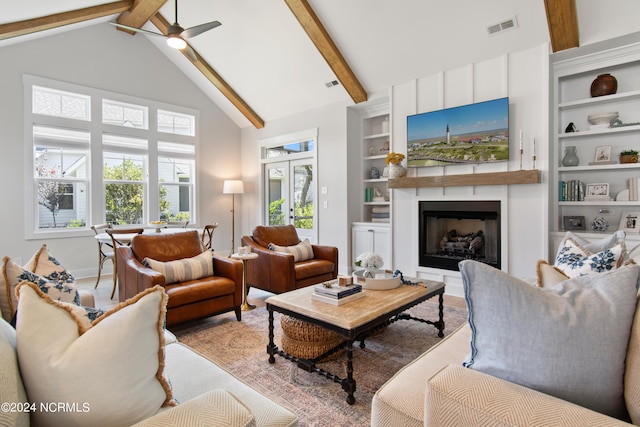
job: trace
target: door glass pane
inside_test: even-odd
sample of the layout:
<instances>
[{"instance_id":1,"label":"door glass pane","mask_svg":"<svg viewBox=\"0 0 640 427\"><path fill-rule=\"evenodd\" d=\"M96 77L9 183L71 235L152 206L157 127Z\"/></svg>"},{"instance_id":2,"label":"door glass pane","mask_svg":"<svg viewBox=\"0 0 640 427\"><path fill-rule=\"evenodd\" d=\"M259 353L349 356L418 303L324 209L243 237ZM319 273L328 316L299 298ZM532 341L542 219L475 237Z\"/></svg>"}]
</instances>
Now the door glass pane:
<instances>
[{"instance_id":1,"label":"door glass pane","mask_svg":"<svg viewBox=\"0 0 640 427\"><path fill-rule=\"evenodd\" d=\"M285 225L286 206L283 206L287 195L286 180L286 169L283 167L269 167L267 170L268 178L268 182L266 187L267 191L267 200L269 208L268 225Z\"/></svg>"},{"instance_id":2,"label":"door glass pane","mask_svg":"<svg viewBox=\"0 0 640 427\"><path fill-rule=\"evenodd\" d=\"M311 164L302 164L294 166L293 170L294 174L294 200L295 204L294 213L294 226L299 229L313 229L313 220L314 210L313 199L314 201L313 169Z\"/></svg>"}]
</instances>

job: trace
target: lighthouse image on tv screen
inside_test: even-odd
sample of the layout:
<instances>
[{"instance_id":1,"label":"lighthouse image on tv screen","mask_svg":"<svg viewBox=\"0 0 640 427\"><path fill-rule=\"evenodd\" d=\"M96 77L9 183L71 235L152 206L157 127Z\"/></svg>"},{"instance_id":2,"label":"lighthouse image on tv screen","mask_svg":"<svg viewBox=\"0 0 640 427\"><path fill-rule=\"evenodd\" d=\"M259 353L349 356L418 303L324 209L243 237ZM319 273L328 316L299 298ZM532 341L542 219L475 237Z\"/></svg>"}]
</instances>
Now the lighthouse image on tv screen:
<instances>
[{"instance_id":1,"label":"lighthouse image on tv screen","mask_svg":"<svg viewBox=\"0 0 640 427\"><path fill-rule=\"evenodd\" d=\"M407 117L407 158L409 167L418 167L506 161L509 159L509 106L508 97L498 99L413 115Z\"/></svg>"}]
</instances>

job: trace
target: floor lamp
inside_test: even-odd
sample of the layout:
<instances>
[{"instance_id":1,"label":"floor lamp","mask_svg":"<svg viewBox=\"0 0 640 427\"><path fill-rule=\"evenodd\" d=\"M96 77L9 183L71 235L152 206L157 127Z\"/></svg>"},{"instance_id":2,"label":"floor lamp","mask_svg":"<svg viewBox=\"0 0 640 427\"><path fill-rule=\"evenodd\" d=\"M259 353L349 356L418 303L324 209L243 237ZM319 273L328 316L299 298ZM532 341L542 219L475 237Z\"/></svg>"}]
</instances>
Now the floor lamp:
<instances>
[{"instance_id":1,"label":"floor lamp","mask_svg":"<svg viewBox=\"0 0 640 427\"><path fill-rule=\"evenodd\" d=\"M232 243L231 254L233 254L236 249L235 246L235 194L243 194L244 192L243 182L240 180L225 180L223 187L223 194L232 194L232 207L231 211L232 215Z\"/></svg>"}]
</instances>

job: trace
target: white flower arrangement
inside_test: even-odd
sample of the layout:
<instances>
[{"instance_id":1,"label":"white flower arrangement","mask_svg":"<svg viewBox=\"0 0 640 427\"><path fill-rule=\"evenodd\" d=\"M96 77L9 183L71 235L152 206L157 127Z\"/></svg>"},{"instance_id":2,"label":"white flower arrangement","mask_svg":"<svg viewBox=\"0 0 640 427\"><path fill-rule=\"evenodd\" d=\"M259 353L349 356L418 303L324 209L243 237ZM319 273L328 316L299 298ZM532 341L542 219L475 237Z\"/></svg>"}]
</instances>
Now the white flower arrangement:
<instances>
[{"instance_id":1,"label":"white flower arrangement","mask_svg":"<svg viewBox=\"0 0 640 427\"><path fill-rule=\"evenodd\" d=\"M384 263L383 259L377 253L366 252L359 255L356 259L355 265L361 267L365 269L378 269L382 267Z\"/></svg>"}]
</instances>

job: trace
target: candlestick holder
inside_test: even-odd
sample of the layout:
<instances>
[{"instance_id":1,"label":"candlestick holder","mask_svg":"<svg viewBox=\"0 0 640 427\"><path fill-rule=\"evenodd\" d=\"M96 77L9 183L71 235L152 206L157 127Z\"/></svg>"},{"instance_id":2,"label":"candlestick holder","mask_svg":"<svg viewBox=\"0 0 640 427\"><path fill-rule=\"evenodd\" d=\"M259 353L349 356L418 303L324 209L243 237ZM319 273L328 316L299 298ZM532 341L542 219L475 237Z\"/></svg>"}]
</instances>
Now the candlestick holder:
<instances>
[{"instance_id":1,"label":"candlestick holder","mask_svg":"<svg viewBox=\"0 0 640 427\"><path fill-rule=\"evenodd\" d=\"M524 152L523 148L520 148L520 170L523 170L523 152Z\"/></svg>"}]
</instances>

